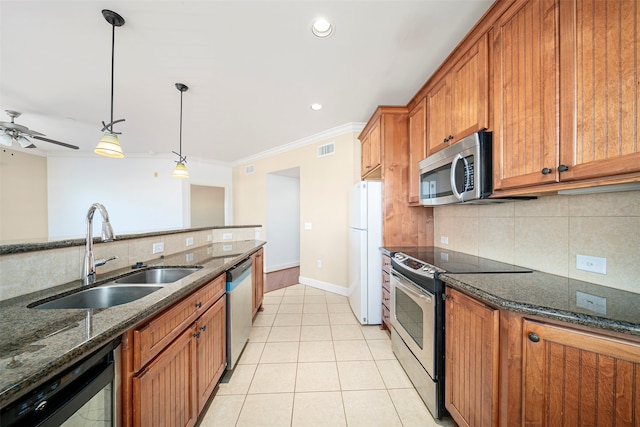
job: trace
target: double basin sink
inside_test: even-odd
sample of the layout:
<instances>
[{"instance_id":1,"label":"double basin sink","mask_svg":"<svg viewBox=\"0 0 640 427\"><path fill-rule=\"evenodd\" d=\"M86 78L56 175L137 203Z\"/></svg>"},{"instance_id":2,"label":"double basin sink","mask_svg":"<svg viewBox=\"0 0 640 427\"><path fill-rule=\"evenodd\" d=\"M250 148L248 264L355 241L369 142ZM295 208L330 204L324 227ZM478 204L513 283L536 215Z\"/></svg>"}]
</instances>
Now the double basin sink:
<instances>
[{"instance_id":1,"label":"double basin sink","mask_svg":"<svg viewBox=\"0 0 640 427\"><path fill-rule=\"evenodd\" d=\"M77 292L49 301L41 303L36 303L29 305L30 308L43 309L79 309L106 308L134 301L161 289L167 284L175 282L199 270L202 267L165 267L163 268L154 268L136 272L99 286L86 289L82 289Z\"/></svg>"}]
</instances>

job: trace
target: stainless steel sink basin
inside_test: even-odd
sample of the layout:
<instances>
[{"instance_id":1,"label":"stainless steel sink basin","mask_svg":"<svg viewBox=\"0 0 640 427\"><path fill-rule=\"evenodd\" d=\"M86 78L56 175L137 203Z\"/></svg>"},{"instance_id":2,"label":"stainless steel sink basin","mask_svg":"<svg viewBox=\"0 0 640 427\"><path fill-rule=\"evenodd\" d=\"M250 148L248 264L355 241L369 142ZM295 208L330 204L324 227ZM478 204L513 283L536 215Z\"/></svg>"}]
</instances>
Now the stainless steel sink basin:
<instances>
[{"instance_id":1,"label":"stainless steel sink basin","mask_svg":"<svg viewBox=\"0 0 640 427\"><path fill-rule=\"evenodd\" d=\"M100 286L84 290L44 303L31 307L38 309L77 309L100 308L106 308L131 302L143 297L163 288L163 286L139 285L131 286L111 285L109 286Z\"/></svg>"},{"instance_id":2,"label":"stainless steel sink basin","mask_svg":"<svg viewBox=\"0 0 640 427\"><path fill-rule=\"evenodd\" d=\"M137 272L116 280L115 283L120 284L165 284L174 282L183 278L199 270L201 267L182 268L176 267L175 268L170 267L166 268L156 268Z\"/></svg>"}]
</instances>

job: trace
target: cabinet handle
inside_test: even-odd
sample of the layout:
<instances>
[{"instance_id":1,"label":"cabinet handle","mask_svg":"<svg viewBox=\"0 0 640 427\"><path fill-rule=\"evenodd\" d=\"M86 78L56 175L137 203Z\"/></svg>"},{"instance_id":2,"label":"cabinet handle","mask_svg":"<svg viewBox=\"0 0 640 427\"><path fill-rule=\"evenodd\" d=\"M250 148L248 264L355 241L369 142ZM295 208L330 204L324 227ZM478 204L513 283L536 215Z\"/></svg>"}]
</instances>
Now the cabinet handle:
<instances>
[{"instance_id":1,"label":"cabinet handle","mask_svg":"<svg viewBox=\"0 0 640 427\"><path fill-rule=\"evenodd\" d=\"M557 169L559 173L560 172L564 172L569 170L569 167L565 165L559 165Z\"/></svg>"},{"instance_id":2,"label":"cabinet handle","mask_svg":"<svg viewBox=\"0 0 640 427\"><path fill-rule=\"evenodd\" d=\"M447 138L444 138L443 141L443 143L446 143L447 142Z\"/></svg>"},{"instance_id":3,"label":"cabinet handle","mask_svg":"<svg viewBox=\"0 0 640 427\"><path fill-rule=\"evenodd\" d=\"M200 308L202 307L202 303L201 302L197 302L195 305L195 307L199 309Z\"/></svg>"},{"instance_id":4,"label":"cabinet handle","mask_svg":"<svg viewBox=\"0 0 640 427\"><path fill-rule=\"evenodd\" d=\"M536 343L540 341L540 337L537 334L533 333L529 333L528 336L529 340Z\"/></svg>"},{"instance_id":5,"label":"cabinet handle","mask_svg":"<svg viewBox=\"0 0 640 427\"><path fill-rule=\"evenodd\" d=\"M553 171L549 168L543 168L541 172L544 175L550 174Z\"/></svg>"},{"instance_id":6,"label":"cabinet handle","mask_svg":"<svg viewBox=\"0 0 640 427\"><path fill-rule=\"evenodd\" d=\"M447 141L453 140L454 136L453 135L449 135L447 140L449 140Z\"/></svg>"},{"instance_id":7,"label":"cabinet handle","mask_svg":"<svg viewBox=\"0 0 640 427\"><path fill-rule=\"evenodd\" d=\"M200 331L204 331L202 332L206 331L206 325L200 327Z\"/></svg>"},{"instance_id":8,"label":"cabinet handle","mask_svg":"<svg viewBox=\"0 0 640 427\"><path fill-rule=\"evenodd\" d=\"M200 334L201 336L200 332L196 332L198 333L194 333L193 336L196 338L200 338Z\"/></svg>"}]
</instances>

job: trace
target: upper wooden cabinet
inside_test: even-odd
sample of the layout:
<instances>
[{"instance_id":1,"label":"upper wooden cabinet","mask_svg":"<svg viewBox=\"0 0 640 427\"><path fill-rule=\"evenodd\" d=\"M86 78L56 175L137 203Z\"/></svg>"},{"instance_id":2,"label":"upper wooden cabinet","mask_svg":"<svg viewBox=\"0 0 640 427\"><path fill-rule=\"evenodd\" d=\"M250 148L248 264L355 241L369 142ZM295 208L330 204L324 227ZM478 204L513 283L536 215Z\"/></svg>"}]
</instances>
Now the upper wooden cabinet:
<instances>
[{"instance_id":1,"label":"upper wooden cabinet","mask_svg":"<svg viewBox=\"0 0 640 427\"><path fill-rule=\"evenodd\" d=\"M519 0L499 18L493 30L494 164L494 189L531 191L532 186L555 184L549 190L640 180L640 147L637 143L638 118L638 56L633 53L638 42L640 8L634 0L588 2L577 0Z\"/></svg>"},{"instance_id":2,"label":"upper wooden cabinet","mask_svg":"<svg viewBox=\"0 0 640 427\"><path fill-rule=\"evenodd\" d=\"M523 425L532 426L597 425L636 426L640 424L640 348L638 344L563 327L525 320L523 331L524 350L523 367Z\"/></svg>"},{"instance_id":3,"label":"upper wooden cabinet","mask_svg":"<svg viewBox=\"0 0 640 427\"><path fill-rule=\"evenodd\" d=\"M370 126L367 132L362 134L360 138L362 147L361 156L361 174L363 179L369 176L380 175L381 153L381 129L380 118Z\"/></svg>"},{"instance_id":4,"label":"upper wooden cabinet","mask_svg":"<svg viewBox=\"0 0 640 427\"><path fill-rule=\"evenodd\" d=\"M489 127L489 80L488 35L485 34L449 67L443 69L444 75L429 88L427 95L427 154L431 154L440 150L451 143L475 132Z\"/></svg>"},{"instance_id":5,"label":"upper wooden cabinet","mask_svg":"<svg viewBox=\"0 0 640 427\"><path fill-rule=\"evenodd\" d=\"M419 173L418 163L426 157L426 99L423 98L409 113L409 156L408 175L409 179L408 200L409 204L414 205L419 204L419 182L420 178Z\"/></svg>"}]
</instances>

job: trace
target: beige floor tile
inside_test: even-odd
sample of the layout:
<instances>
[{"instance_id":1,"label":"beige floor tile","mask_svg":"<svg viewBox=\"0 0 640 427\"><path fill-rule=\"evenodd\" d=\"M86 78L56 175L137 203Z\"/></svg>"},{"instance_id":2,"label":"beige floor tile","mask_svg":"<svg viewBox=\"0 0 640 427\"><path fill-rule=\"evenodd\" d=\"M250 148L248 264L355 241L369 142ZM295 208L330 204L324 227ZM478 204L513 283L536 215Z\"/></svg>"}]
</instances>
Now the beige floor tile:
<instances>
[{"instance_id":1,"label":"beige floor tile","mask_svg":"<svg viewBox=\"0 0 640 427\"><path fill-rule=\"evenodd\" d=\"M304 289L305 288L299 289L293 289L292 287L285 289L284 297L288 297L299 296L304 297L305 292Z\"/></svg>"},{"instance_id":2,"label":"beige floor tile","mask_svg":"<svg viewBox=\"0 0 640 427\"><path fill-rule=\"evenodd\" d=\"M365 340L364 336L359 325L331 325L331 331L333 340Z\"/></svg>"},{"instance_id":3,"label":"beige floor tile","mask_svg":"<svg viewBox=\"0 0 640 427\"><path fill-rule=\"evenodd\" d=\"M367 340L368 347L375 361L376 360L397 360L393 352L390 340Z\"/></svg>"},{"instance_id":4,"label":"beige floor tile","mask_svg":"<svg viewBox=\"0 0 640 427\"><path fill-rule=\"evenodd\" d=\"M272 326L275 318L277 314L275 314L258 313L254 319L253 324L254 328L256 326L261 326L265 327Z\"/></svg>"},{"instance_id":5,"label":"beige floor tile","mask_svg":"<svg viewBox=\"0 0 640 427\"><path fill-rule=\"evenodd\" d=\"M397 413L390 397L386 390L366 390L362 391L343 391L343 400L348 427L355 427L386 426L384 427L396 426L401 427L402 423ZM415 426L420 426L425 425L421 423Z\"/></svg>"},{"instance_id":6,"label":"beige floor tile","mask_svg":"<svg viewBox=\"0 0 640 427\"><path fill-rule=\"evenodd\" d=\"M326 299L324 295L305 295L304 299L304 303L307 304L326 304Z\"/></svg>"},{"instance_id":7,"label":"beige floor tile","mask_svg":"<svg viewBox=\"0 0 640 427\"><path fill-rule=\"evenodd\" d=\"M328 293L325 295L327 303L347 303L348 305L348 301L347 297L341 295L330 293Z\"/></svg>"},{"instance_id":8,"label":"beige floor tile","mask_svg":"<svg viewBox=\"0 0 640 427\"><path fill-rule=\"evenodd\" d=\"M364 340L333 341L337 361L353 361L358 360L362 361L373 360L373 358L366 341Z\"/></svg>"},{"instance_id":9,"label":"beige floor tile","mask_svg":"<svg viewBox=\"0 0 640 427\"><path fill-rule=\"evenodd\" d=\"M331 324L342 325L361 325L356 318L350 311L349 313L329 313L329 319Z\"/></svg>"},{"instance_id":10,"label":"beige floor tile","mask_svg":"<svg viewBox=\"0 0 640 427\"><path fill-rule=\"evenodd\" d=\"M332 341L310 341L308 342L300 342L300 345L298 355L298 362L314 362L335 361L336 359L334 349L334 345Z\"/></svg>"},{"instance_id":11,"label":"beige floor tile","mask_svg":"<svg viewBox=\"0 0 640 427\"><path fill-rule=\"evenodd\" d=\"M303 304L289 304L281 303L278 309L278 313L281 314L301 314L303 309Z\"/></svg>"},{"instance_id":12,"label":"beige floor tile","mask_svg":"<svg viewBox=\"0 0 640 427\"><path fill-rule=\"evenodd\" d=\"M352 310L350 305L345 303L329 303L331 304L327 304L328 311L331 313L352 313Z\"/></svg>"},{"instance_id":13,"label":"beige floor tile","mask_svg":"<svg viewBox=\"0 0 640 427\"><path fill-rule=\"evenodd\" d=\"M302 325L330 325L328 314L324 313L303 313L302 321Z\"/></svg>"},{"instance_id":14,"label":"beige floor tile","mask_svg":"<svg viewBox=\"0 0 640 427\"><path fill-rule=\"evenodd\" d=\"M406 389L398 389L388 390L397 412L404 426L419 426L434 427L438 426L455 427L456 425L451 418L448 417L438 421L434 420L432 416L414 388L408 388Z\"/></svg>"},{"instance_id":15,"label":"beige floor tile","mask_svg":"<svg viewBox=\"0 0 640 427\"><path fill-rule=\"evenodd\" d=\"M341 362L337 362L340 381L342 390L381 390L386 388L377 367L373 361L347 361Z\"/></svg>"},{"instance_id":16,"label":"beige floor tile","mask_svg":"<svg viewBox=\"0 0 640 427\"><path fill-rule=\"evenodd\" d=\"M236 365L233 373L228 383L220 383L219 389L216 395L236 395L240 394L244 395L247 393L252 381L257 365Z\"/></svg>"},{"instance_id":17,"label":"beige floor tile","mask_svg":"<svg viewBox=\"0 0 640 427\"><path fill-rule=\"evenodd\" d=\"M312 392L310 393L296 393L294 399L294 407L293 412L292 427L346 427L346 423L341 392Z\"/></svg>"},{"instance_id":18,"label":"beige floor tile","mask_svg":"<svg viewBox=\"0 0 640 427\"><path fill-rule=\"evenodd\" d=\"M283 297L279 295L273 295L265 294L263 301L264 304L269 304L271 305L276 304L280 304L282 300Z\"/></svg>"},{"instance_id":19,"label":"beige floor tile","mask_svg":"<svg viewBox=\"0 0 640 427\"><path fill-rule=\"evenodd\" d=\"M389 333L385 330L381 329L381 325L361 325L362 331L364 335L367 340L390 340Z\"/></svg>"},{"instance_id":20,"label":"beige floor tile","mask_svg":"<svg viewBox=\"0 0 640 427\"><path fill-rule=\"evenodd\" d=\"M314 295L325 295L325 291L321 289L314 288L309 286L308 285L305 289L305 296Z\"/></svg>"},{"instance_id":21,"label":"beige floor tile","mask_svg":"<svg viewBox=\"0 0 640 427\"><path fill-rule=\"evenodd\" d=\"M294 326L301 325L302 321L302 313L278 313L275 318L274 323L273 321L273 326Z\"/></svg>"},{"instance_id":22,"label":"beige floor tile","mask_svg":"<svg viewBox=\"0 0 640 427\"><path fill-rule=\"evenodd\" d=\"M300 283L297 284L288 286L286 289L287 291L294 290L301 290L303 291L307 289L307 286L302 284L298 284Z\"/></svg>"},{"instance_id":23,"label":"beige floor tile","mask_svg":"<svg viewBox=\"0 0 640 427\"><path fill-rule=\"evenodd\" d=\"M267 342L274 342L295 341L299 341L301 326L273 326L271 330L267 339Z\"/></svg>"},{"instance_id":24,"label":"beige floor tile","mask_svg":"<svg viewBox=\"0 0 640 427\"><path fill-rule=\"evenodd\" d=\"M285 288L280 288L282 289L278 289L265 293L265 296L283 296L285 292Z\"/></svg>"},{"instance_id":25,"label":"beige floor tile","mask_svg":"<svg viewBox=\"0 0 640 427\"><path fill-rule=\"evenodd\" d=\"M278 312L280 305L278 304L264 304L263 302L261 314L262 313L267 314L275 314Z\"/></svg>"},{"instance_id":26,"label":"beige floor tile","mask_svg":"<svg viewBox=\"0 0 640 427\"><path fill-rule=\"evenodd\" d=\"M382 377L387 389L412 388L413 386L401 365L396 359L391 360L376 360L375 362Z\"/></svg>"},{"instance_id":27,"label":"beige floor tile","mask_svg":"<svg viewBox=\"0 0 640 427\"><path fill-rule=\"evenodd\" d=\"M297 367L297 363L281 363L279 364L259 364L256 369L255 373L248 392L250 394L275 393L284 393L293 392L295 388L296 373Z\"/></svg>"},{"instance_id":28,"label":"beige floor tile","mask_svg":"<svg viewBox=\"0 0 640 427\"><path fill-rule=\"evenodd\" d=\"M302 295L298 295L300 296L284 296L282 300L281 304L303 304L304 300L304 296Z\"/></svg>"},{"instance_id":29,"label":"beige floor tile","mask_svg":"<svg viewBox=\"0 0 640 427\"><path fill-rule=\"evenodd\" d=\"M245 395L236 395L220 396L216 395L212 401L204 416L200 425L202 427L212 427L235 426L239 416L245 400ZM340 407L342 410L342 403Z\"/></svg>"},{"instance_id":30,"label":"beige floor tile","mask_svg":"<svg viewBox=\"0 0 640 427\"><path fill-rule=\"evenodd\" d=\"M296 393L301 392L338 391L340 391L340 383L337 369L336 362L310 362L306 363L298 363L295 389Z\"/></svg>"},{"instance_id":31,"label":"beige floor tile","mask_svg":"<svg viewBox=\"0 0 640 427\"><path fill-rule=\"evenodd\" d=\"M265 327L255 326L255 323L251 330L249 337L249 341L252 342L266 342L268 336L271 329L271 327Z\"/></svg>"},{"instance_id":32,"label":"beige floor tile","mask_svg":"<svg viewBox=\"0 0 640 427\"><path fill-rule=\"evenodd\" d=\"M257 364L260 360L265 344L264 342L248 342L245 347L237 363L240 364Z\"/></svg>"},{"instance_id":33,"label":"beige floor tile","mask_svg":"<svg viewBox=\"0 0 640 427\"><path fill-rule=\"evenodd\" d=\"M326 303L314 304L310 304L305 303L303 309L303 313L326 313L328 312L327 305Z\"/></svg>"},{"instance_id":34,"label":"beige floor tile","mask_svg":"<svg viewBox=\"0 0 640 427\"><path fill-rule=\"evenodd\" d=\"M300 341L332 341L332 336L331 329L329 325L302 325L300 337Z\"/></svg>"},{"instance_id":35,"label":"beige floor tile","mask_svg":"<svg viewBox=\"0 0 640 427\"><path fill-rule=\"evenodd\" d=\"M280 393L277 394L248 395L246 399L238 420L236 427L289 427L291 423L293 407L293 393Z\"/></svg>"},{"instance_id":36,"label":"beige floor tile","mask_svg":"<svg viewBox=\"0 0 640 427\"><path fill-rule=\"evenodd\" d=\"M261 357L259 360L260 364L267 363L276 363L297 362L298 358L298 354L299 342L294 341L292 342L270 342L265 344Z\"/></svg>"}]
</instances>

